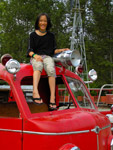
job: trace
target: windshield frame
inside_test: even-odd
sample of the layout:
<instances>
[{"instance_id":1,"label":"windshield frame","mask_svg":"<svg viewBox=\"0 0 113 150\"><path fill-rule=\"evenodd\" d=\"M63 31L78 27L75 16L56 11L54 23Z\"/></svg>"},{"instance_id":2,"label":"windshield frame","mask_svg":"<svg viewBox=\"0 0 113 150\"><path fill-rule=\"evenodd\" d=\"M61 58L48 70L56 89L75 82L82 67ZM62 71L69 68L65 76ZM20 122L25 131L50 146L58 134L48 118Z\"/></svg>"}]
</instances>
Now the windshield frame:
<instances>
[{"instance_id":1,"label":"windshield frame","mask_svg":"<svg viewBox=\"0 0 113 150\"><path fill-rule=\"evenodd\" d=\"M74 75L74 77L71 77L67 75L65 75L65 79L67 83L66 83L70 92L71 95L74 101L76 106L78 106L75 108L78 108L88 110L96 110L97 109L92 99L91 98L91 97L90 93L88 89L84 83L81 79L80 77L79 79L77 75L77 79ZM89 100L91 104L93 107L92 108L88 108L80 107L80 106L77 101L78 101L74 95L74 94L71 89L67 80L67 78L69 78L73 80L78 80L83 86L85 90L85 93L86 91L89 98Z\"/></svg>"},{"instance_id":2,"label":"windshield frame","mask_svg":"<svg viewBox=\"0 0 113 150\"><path fill-rule=\"evenodd\" d=\"M60 75L64 83L67 88L67 89L71 96L73 101L73 103L75 106L74 110L75 109L76 110L80 110L84 109L87 110L87 109L85 108L81 108L78 104L75 97L74 98L74 94L73 94L66 78L66 77L71 78L75 80L75 79L80 81L84 86L84 87L86 90L90 98L91 99L90 93L89 92L86 86L80 78L80 77L75 74L73 75L74 74L70 74L64 73L66 74L62 74ZM30 112L30 111L29 107L28 107L30 115L29 117L32 116L30 117L34 117L38 115L39 116L45 116L50 114L51 112L47 112L35 113L34 114ZM51 113L58 114L63 112L62 111L64 112L71 111L73 110L71 109L67 110L65 110L57 111ZM96 108L94 102L91 100L92 103L93 103L94 109L89 109L88 110L88 111L91 110L89 111L94 111ZM20 81L20 89L22 84L23 85ZM26 76L29 77L33 77L31 76ZM22 81L24 78L21 79L21 80ZM45 76L42 77L45 78ZM27 105L27 102L26 103Z\"/></svg>"}]
</instances>

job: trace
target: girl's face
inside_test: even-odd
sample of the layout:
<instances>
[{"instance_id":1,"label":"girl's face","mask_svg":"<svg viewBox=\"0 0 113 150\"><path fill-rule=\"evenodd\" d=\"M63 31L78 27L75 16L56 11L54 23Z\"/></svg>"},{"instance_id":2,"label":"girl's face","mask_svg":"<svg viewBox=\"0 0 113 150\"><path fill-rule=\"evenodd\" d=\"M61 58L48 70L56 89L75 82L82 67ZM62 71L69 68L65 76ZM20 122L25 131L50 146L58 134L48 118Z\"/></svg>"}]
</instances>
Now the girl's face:
<instances>
[{"instance_id":1,"label":"girl's face","mask_svg":"<svg viewBox=\"0 0 113 150\"><path fill-rule=\"evenodd\" d=\"M38 27L39 25L39 29L42 31L45 31L47 27L47 17L44 15L40 17Z\"/></svg>"}]
</instances>

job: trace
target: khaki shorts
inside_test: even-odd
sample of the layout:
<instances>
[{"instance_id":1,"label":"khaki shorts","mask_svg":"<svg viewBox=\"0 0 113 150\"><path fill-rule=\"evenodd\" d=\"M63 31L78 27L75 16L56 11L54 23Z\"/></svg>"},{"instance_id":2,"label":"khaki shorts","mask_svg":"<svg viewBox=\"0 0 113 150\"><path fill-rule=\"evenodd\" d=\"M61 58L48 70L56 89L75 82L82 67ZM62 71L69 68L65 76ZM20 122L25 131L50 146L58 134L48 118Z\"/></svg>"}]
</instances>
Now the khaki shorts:
<instances>
[{"instance_id":1,"label":"khaki shorts","mask_svg":"<svg viewBox=\"0 0 113 150\"><path fill-rule=\"evenodd\" d=\"M44 55L42 55L43 61L44 62L38 61L35 60L37 59L31 58L31 63L33 67L34 72L35 71L39 70L38 71L42 72L43 69L43 67L46 72L48 76L52 76L55 77L56 76L55 69L55 64L53 59L52 58L52 57Z\"/></svg>"}]
</instances>

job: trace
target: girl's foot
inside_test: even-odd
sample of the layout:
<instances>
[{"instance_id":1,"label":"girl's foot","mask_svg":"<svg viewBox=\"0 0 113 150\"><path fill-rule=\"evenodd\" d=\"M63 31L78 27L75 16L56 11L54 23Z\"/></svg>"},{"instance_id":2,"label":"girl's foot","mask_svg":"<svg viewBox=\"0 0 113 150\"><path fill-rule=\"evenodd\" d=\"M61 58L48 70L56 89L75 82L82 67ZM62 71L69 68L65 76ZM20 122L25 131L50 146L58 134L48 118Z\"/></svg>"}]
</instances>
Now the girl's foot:
<instances>
[{"instance_id":1,"label":"girl's foot","mask_svg":"<svg viewBox=\"0 0 113 150\"><path fill-rule=\"evenodd\" d=\"M40 98L33 98L34 105L35 104L39 105L43 104L42 99Z\"/></svg>"},{"instance_id":2,"label":"girl's foot","mask_svg":"<svg viewBox=\"0 0 113 150\"><path fill-rule=\"evenodd\" d=\"M36 104L43 104L43 102L39 95L40 94L38 94L34 92L33 93L33 102Z\"/></svg>"},{"instance_id":3,"label":"girl's foot","mask_svg":"<svg viewBox=\"0 0 113 150\"><path fill-rule=\"evenodd\" d=\"M56 103L54 103L50 102L49 107L49 111L57 110Z\"/></svg>"}]
</instances>

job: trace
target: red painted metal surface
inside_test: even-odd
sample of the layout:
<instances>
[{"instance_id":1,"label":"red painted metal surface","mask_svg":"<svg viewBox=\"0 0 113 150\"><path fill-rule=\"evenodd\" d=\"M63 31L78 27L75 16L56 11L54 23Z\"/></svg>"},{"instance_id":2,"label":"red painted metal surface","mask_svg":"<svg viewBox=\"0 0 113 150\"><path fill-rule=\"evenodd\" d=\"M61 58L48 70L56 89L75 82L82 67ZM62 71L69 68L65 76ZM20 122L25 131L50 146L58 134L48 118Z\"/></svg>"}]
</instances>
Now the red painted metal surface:
<instances>
[{"instance_id":1,"label":"red painted metal surface","mask_svg":"<svg viewBox=\"0 0 113 150\"><path fill-rule=\"evenodd\" d=\"M19 112L19 117L4 117L0 115L0 149L8 150L36 150L34 149L43 150L71 150L71 148L75 146L80 148L80 150L110 150L110 143L112 138L111 131L111 125L109 120L104 113L100 113L95 105L92 99L92 105L94 105L94 109L86 108L81 108L75 98L73 93L70 88L68 83L66 77L69 77L77 80L81 82L85 88L90 98L92 98L87 88L79 76L67 70L57 67L56 68L56 73L57 77L62 76L62 80L64 81L69 93L74 101L75 108L71 109L66 109L58 111L47 112L37 113L31 113L30 109L27 103L23 92L20 85L32 82L28 79L33 76L33 70L31 65L21 64L21 70L17 73L15 77L6 71L4 67L0 63L0 78L8 83L11 87L11 92L12 90L11 96L14 97L12 101L16 101ZM46 79L46 74L43 69L42 76ZM43 88L41 88L41 94L43 94ZM56 101L58 106L59 101ZM111 111L106 113L112 113ZM27 80L22 80L25 78ZM46 96L45 101L46 103ZM58 95L58 90L57 93Z\"/></svg>"},{"instance_id":2,"label":"red painted metal surface","mask_svg":"<svg viewBox=\"0 0 113 150\"><path fill-rule=\"evenodd\" d=\"M0 134L0 149L4 149L4 150L8 149L12 150L10 149L15 150L15 149L18 150L22 150L22 136L23 138L22 133L22 119L18 118L19 119L11 118L0 118L0 131L1 129Z\"/></svg>"}]
</instances>

